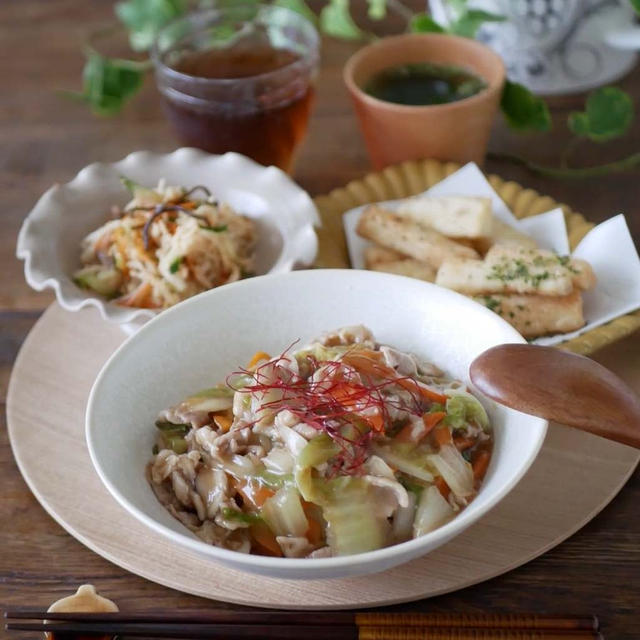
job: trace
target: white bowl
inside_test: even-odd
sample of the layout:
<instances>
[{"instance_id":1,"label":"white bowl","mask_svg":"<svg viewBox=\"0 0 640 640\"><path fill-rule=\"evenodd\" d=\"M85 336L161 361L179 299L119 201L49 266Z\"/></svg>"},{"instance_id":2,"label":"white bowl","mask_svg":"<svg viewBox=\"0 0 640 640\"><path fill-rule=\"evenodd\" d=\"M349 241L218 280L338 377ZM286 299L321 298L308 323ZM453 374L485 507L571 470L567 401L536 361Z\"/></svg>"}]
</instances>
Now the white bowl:
<instances>
[{"instance_id":1,"label":"white bowl","mask_svg":"<svg viewBox=\"0 0 640 640\"><path fill-rule=\"evenodd\" d=\"M473 358L493 345L525 341L510 325L486 308L457 293L413 279L375 272L348 270L309 270L243 280L196 296L159 315L129 339L109 359L95 381L87 406L86 429L89 452L98 474L115 499L136 518L180 546L196 551L205 558L239 569L275 577L315 579L348 576L378 572L421 556L450 540L485 514L513 488L534 460L546 434L547 422L489 402L485 403L495 431L495 448L486 478L475 500L450 523L420 538L383 549L356 555L323 559L292 559L247 555L207 545L180 524L160 505L143 475L155 438L154 422L157 412L200 388L222 381L260 349L276 355L298 338L305 342L326 330L361 323L371 328L378 340L416 353L444 369L449 375L468 382L468 368Z\"/></svg>"},{"instance_id":2,"label":"white bowl","mask_svg":"<svg viewBox=\"0 0 640 640\"><path fill-rule=\"evenodd\" d=\"M54 289L59 303L66 310L75 311L88 306L97 307L103 318L119 323L140 323L156 315L158 311L122 307L76 285L72 279L73 272L80 267L80 242L90 232L105 223L112 204L123 205L131 198L118 179L123 175L145 186L155 186L160 178L165 178L168 183L190 187L200 184L207 186L216 197L231 204L237 211L255 219L258 229L258 241L256 251L256 269L259 274L288 272L297 266L308 266L314 262L317 251L317 239L313 226L320 224L317 211L310 197L277 167L264 167L239 154L212 155L196 149L183 148L169 154L159 154L146 151L134 152L117 163L95 163L83 168L71 182L51 187L40 199L24 221L18 237L17 257L25 261L25 277L29 285L39 291L48 288Z\"/></svg>"}]
</instances>

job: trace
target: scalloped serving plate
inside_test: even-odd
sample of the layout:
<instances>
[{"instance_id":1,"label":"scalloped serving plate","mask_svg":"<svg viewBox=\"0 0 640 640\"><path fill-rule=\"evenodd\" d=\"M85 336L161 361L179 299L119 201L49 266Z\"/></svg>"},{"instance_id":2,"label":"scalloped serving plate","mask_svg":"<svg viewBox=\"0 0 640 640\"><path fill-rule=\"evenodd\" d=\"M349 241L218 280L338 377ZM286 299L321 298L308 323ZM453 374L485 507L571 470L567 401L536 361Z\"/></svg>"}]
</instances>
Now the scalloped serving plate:
<instances>
[{"instance_id":1,"label":"scalloped serving plate","mask_svg":"<svg viewBox=\"0 0 640 640\"><path fill-rule=\"evenodd\" d=\"M130 198L119 179L123 175L145 186L155 186L160 178L165 178L167 183L188 186L205 185L220 199L254 220L258 229L258 242L256 250L256 270L259 274L288 272L296 267L312 265L317 251L317 238L314 229L319 223L318 213L311 198L282 171L274 167L264 167L239 154L232 153L216 156L192 148L182 148L166 155L144 151L134 152L116 163L95 163L83 168L71 182L51 187L40 199L24 221L18 237L17 257L25 261L25 277L29 285L39 291L49 288L54 289L59 304L68 311L77 311L85 307L96 307L104 319L123 324L140 324L159 312L154 310L121 307L76 286L71 276L79 266L80 242L87 234L104 223L112 205L125 205Z\"/></svg>"}]
</instances>

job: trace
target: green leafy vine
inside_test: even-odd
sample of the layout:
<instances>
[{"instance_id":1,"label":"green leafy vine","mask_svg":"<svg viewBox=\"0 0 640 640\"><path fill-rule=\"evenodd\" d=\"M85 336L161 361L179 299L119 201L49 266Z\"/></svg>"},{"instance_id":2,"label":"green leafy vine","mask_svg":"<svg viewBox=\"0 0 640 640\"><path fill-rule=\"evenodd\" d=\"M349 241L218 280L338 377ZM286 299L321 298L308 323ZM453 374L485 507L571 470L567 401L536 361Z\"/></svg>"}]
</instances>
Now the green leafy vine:
<instances>
[{"instance_id":1,"label":"green leafy vine","mask_svg":"<svg viewBox=\"0 0 640 640\"><path fill-rule=\"evenodd\" d=\"M599 143L618 138L627 132L634 120L634 105L628 94L616 87L602 87L587 96L584 111L570 113L567 124L573 136L563 156L560 167L547 167L507 154L491 154L496 158L520 164L538 173L557 178L583 178L640 167L640 153L617 161L593 167L577 168L569 166L569 159L581 140ZM149 60L138 61L104 56L92 47L86 47L82 91L64 93L88 104L94 113L101 115L115 115L140 89L151 64ZM129 0L120 0L114 7L116 17L128 33L131 49L136 52L148 52L160 30L171 21L193 9L214 6L233 5L235 0ZM382 20L390 8L405 19L407 31L418 33L446 33L473 39L485 23L505 21L505 16L470 7L466 0L449 0L450 18L446 25L437 23L428 13L414 13L398 0L366 0L369 19ZM549 132L553 127L547 103L520 83L506 81L500 106L506 121L512 129L522 132ZM326 35L346 40L365 40L374 37L359 26L351 15L351 0L328 0L316 16L305 0L271 0L272 4L298 12L314 23ZM634 9L640 14L640 0L629 0ZM242 0L246 3L258 4L259 0Z\"/></svg>"}]
</instances>

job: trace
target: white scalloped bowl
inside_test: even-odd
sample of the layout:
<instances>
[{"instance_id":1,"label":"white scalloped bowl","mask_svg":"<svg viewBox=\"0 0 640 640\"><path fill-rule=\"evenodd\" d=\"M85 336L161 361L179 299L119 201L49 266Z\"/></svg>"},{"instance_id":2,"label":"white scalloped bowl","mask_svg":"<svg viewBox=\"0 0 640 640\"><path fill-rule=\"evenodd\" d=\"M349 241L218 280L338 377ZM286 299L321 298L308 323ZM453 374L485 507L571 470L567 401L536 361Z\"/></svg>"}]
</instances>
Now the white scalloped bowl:
<instances>
[{"instance_id":1,"label":"white scalloped bowl","mask_svg":"<svg viewBox=\"0 0 640 640\"><path fill-rule=\"evenodd\" d=\"M112 496L131 514L150 529L166 537L177 548L199 553L204 561L220 562L232 568L278 578L321 579L380 572L428 553L467 529L500 501L519 481L535 458L544 439L547 421L485 401L495 435L494 450L487 474L476 498L452 521L422 537L382 549L361 554L321 559L278 558L244 554L206 544L180 523L159 503L144 476L155 438L154 420L160 410L176 403L197 389L221 380L247 362L258 349L277 354L298 338L304 343L324 331L360 323L369 326L379 341L413 352L441 367L447 374L470 384L468 372L471 361L487 348L507 342L524 342L523 338L500 316L458 293L415 279L370 271L332 269L299 271L244 280L200 294L160 314L124 343L106 363L93 384L86 411L86 433L88 448L94 467Z\"/></svg>"},{"instance_id":2,"label":"white scalloped bowl","mask_svg":"<svg viewBox=\"0 0 640 640\"><path fill-rule=\"evenodd\" d=\"M205 185L222 201L228 202L239 212L251 217L258 227L258 241L256 249L256 270L258 274L281 273L312 264L317 252L317 237L313 227L319 225L318 213L309 195L277 167L264 167L237 153L213 155L192 148L182 148L168 154L161 154L145 151L134 152L119 162L92 164L82 169L70 183L52 186L40 199L24 221L17 241L17 257L25 261L25 278L30 286L39 291L49 288L54 289L59 304L68 311L76 311L89 306L97 307L103 318L119 323L129 332L160 312L147 309L133 309L119 306L78 287L72 280L72 274L80 265L80 242L87 234L104 223L112 204L124 205L130 198L118 177L124 175L145 186L155 186L160 178L165 178L169 184L188 186Z\"/></svg>"}]
</instances>

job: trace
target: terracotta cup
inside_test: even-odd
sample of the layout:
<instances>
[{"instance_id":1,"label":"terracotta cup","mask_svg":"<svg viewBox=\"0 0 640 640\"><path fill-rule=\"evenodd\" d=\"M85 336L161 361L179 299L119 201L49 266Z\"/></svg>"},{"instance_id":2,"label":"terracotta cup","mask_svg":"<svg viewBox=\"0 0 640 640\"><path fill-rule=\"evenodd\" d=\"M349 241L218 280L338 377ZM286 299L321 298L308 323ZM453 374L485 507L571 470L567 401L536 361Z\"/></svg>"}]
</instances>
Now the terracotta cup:
<instances>
[{"instance_id":1,"label":"terracotta cup","mask_svg":"<svg viewBox=\"0 0 640 640\"><path fill-rule=\"evenodd\" d=\"M373 166L377 169L407 160L431 158L461 162L474 161L481 164L484 158L492 124L500 99L505 77L505 69L501 58L486 46L468 38L438 34L408 34L385 38L360 50L349 59L344 69L344 80L352 98ZM405 64L422 62L459 66L467 69L484 80L488 86L477 94L459 101L440 105L412 106L391 103L373 97L364 92L363 88L374 75L383 69Z\"/></svg>"}]
</instances>

